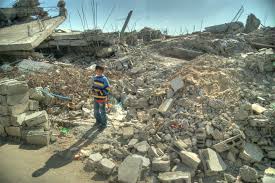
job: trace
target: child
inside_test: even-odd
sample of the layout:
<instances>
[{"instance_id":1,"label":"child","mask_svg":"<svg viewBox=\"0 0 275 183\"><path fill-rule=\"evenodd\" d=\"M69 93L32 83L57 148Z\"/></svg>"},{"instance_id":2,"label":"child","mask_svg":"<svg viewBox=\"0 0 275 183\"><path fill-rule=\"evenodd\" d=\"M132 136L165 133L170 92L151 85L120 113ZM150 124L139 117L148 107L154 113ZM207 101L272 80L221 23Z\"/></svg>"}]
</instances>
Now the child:
<instances>
[{"instance_id":1,"label":"child","mask_svg":"<svg viewBox=\"0 0 275 183\"><path fill-rule=\"evenodd\" d=\"M92 78L93 81L92 88L94 100L94 115L96 119L96 124L94 124L100 128L100 130L106 129L107 125L106 108L107 98L110 91L110 85L108 79L103 75L104 71L104 67L102 66L97 65L95 69L96 74L97 75Z\"/></svg>"}]
</instances>

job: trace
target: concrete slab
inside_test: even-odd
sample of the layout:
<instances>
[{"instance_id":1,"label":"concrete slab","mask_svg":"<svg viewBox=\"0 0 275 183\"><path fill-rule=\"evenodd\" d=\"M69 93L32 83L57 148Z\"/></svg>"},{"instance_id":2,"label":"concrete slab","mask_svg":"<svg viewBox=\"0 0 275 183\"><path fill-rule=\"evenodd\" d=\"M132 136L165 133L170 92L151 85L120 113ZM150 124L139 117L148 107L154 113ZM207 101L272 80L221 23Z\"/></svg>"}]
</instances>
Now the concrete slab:
<instances>
[{"instance_id":1,"label":"concrete slab","mask_svg":"<svg viewBox=\"0 0 275 183\"><path fill-rule=\"evenodd\" d=\"M142 163L143 163L141 158L134 157L132 156L128 156L120 165L118 169L118 181L122 183L136 183L138 182L141 175L142 167Z\"/></svg>"},{"instance_id":2,"label":"concrete slab","mask_svg":"<svg viewBox=\"0 0 275 183\"><path fill-rule=\"evenodd\" d=\"M172 183L176 182L185 183L191 183L191 176L189 172L185 172L177 171L175 172L170 172L160 173L158 177L159 181L162 183Z\"/></svg>"},{"instance_id":3,"label":"concrete slab","mask_svg":"<svg viewBox=\"0 0 275 183\"><path fill-rule=\"evenodd\" d=\"M25 50L31 50L36 47L50 35L52 34L53 30L57 28L60 24L64 22L65 18L66 17L60 16L54 18L42 20L43 21L36 20L26 23L11 26L0 29L0 52L6 51Z\"/></svg>"},{"instance_id":4,"label":"concrete slab","mask_svg":"<svg viewBox=\"0 0 275 183\"><path fill-rule=\"evenodd\" d=\"M260 162L264 156L263 153L263 152L260 147L255 144L250 143L246 143L243 150L240 154L240 158L241 158L249 162Z\"/></svg>"}]
</instances>

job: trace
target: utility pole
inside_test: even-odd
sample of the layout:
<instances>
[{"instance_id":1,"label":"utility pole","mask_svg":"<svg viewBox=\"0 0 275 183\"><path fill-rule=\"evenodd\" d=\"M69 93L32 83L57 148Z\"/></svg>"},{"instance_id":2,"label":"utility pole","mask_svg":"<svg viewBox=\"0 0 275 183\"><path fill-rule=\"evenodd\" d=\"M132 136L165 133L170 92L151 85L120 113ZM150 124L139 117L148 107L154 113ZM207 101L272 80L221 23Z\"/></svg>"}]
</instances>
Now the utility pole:
<instances>
[{"instance_id":1,"label":"utility pole","mask_svg":"<svg viewBox=\"0 0 275 183\"><path fill-rule=\"evenodd\" d=\"M133 10L131 10L128 14L127 18L126 19L122 29L120 33L121 36L123 33L124 33L127 26L129 22L133 12Z\"/></svg>"}]
</instances>

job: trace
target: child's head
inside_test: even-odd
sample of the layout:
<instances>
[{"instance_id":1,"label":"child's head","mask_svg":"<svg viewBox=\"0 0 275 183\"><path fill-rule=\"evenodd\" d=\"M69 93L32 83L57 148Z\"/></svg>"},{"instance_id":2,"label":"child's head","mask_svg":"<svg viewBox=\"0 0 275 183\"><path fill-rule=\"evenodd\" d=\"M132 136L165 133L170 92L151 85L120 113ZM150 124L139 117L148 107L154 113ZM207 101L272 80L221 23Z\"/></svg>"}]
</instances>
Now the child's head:
<instances>
[{"instance_id":1,"label":"child's head","mask_svg":"<svg viewBox=\"0 0 275 183\"><path fill-rule=\"evenodd\" d=\"M104 67L99 65L97 65L95 69L96 75L102 75L104 71Z\"/></svg>"}]
</instances>

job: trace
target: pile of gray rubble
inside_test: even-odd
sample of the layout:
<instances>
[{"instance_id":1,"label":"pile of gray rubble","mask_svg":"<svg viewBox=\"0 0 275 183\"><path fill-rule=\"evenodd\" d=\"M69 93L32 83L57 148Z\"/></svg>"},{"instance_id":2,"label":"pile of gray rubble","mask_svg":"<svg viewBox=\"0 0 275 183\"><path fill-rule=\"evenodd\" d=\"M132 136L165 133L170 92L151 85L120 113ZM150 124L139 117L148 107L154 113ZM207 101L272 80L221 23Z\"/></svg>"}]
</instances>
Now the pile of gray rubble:
<instances>
[{"instance_id":1,"label":"pile of gray rubble","mask_svg":"<svg viewBox=\"0 0 275 183\"><path fill-rule=\"evenodd\" d=\"M29 88L26 82L9 79L2 79L0 82L0 109L1 113L0 118L0 136L4 137L7 136L18 140L22 140L29 144L42 145L48 145L50 141L50 123L48 119L47 111L39 111L39 102L32 99L32 92L29 92Z\"/></svg>"}]
</instances>

